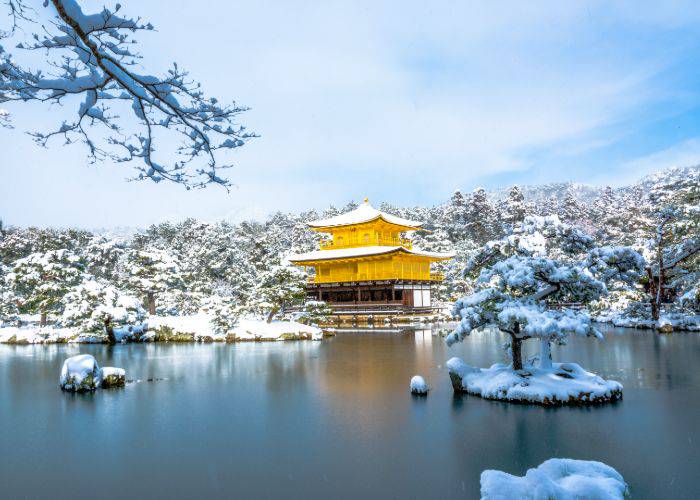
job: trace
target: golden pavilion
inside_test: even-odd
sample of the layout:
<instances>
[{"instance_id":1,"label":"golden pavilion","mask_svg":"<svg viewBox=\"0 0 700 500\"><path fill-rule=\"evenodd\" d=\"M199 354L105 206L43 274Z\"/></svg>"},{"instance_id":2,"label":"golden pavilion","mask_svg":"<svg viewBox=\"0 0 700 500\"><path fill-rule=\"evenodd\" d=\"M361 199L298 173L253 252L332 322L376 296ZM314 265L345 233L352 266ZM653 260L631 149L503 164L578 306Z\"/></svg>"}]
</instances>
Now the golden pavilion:
<instances>
[{"instance_id":1,"label":"golden pavilion","mask_svg":"<svg viewBox=\"0 0 700 500\"><path fill-rule=\"evenodd\" d=\"M313 268L314 272L307 285L307 300L324 300L337 311L375 311L394 310L398 312L422 312L431 308L431 283L442 280L442 274L431 273L430 262L451 259L452 254L426 252L414 249L411 240L405 237L406 233L421 229L422 223L405 219L376 210L366 199L357 209L337 216L308 223L312 230L330 235L320 241L320 250L293 255L289 259L293 264Z\"/></svg>"}]
</instances>

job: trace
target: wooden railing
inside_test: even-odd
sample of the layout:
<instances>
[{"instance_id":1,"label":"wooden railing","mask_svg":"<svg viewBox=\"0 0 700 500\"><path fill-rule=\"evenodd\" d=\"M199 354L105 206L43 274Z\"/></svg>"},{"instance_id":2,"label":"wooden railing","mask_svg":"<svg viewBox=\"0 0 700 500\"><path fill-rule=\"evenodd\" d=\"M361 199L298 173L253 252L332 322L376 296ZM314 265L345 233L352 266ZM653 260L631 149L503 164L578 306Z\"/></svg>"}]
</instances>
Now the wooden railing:
<instances>
[{"instance_id":1,"label":"wooden railing","mask_svg":"<svg viewBox=\"0 0 700 500\"><path fill-rule=\"evenodd\" d=\"M331 239L322 239L320 242L320 247L322 250L360 247L367 246L402 246L408 249L412 249L412 241L409 239L400 237L398 238L382 238L377 236L377 237L368 239L368 240L353 239L340 243Z\"/></svg>"},{"instance_id":2,"label":"wooden railing","mask_svg":"<svg viewBox=\"0 0 700 500\"><path fill-rule=\"evenodd\" d=\"M383 274L381 273L376 273L369 275L362 273L353 274L347 273L341 274L335 274L328 276L311 276L307 278L308 283L325 283L348 282L378 281L398 279L403 280L418 280L425 281L427 280L437 282L444 280L444 273L430 273L428 276L419 274L409 274L398 276L392 273Z\"/></svg>"}]
</instances>

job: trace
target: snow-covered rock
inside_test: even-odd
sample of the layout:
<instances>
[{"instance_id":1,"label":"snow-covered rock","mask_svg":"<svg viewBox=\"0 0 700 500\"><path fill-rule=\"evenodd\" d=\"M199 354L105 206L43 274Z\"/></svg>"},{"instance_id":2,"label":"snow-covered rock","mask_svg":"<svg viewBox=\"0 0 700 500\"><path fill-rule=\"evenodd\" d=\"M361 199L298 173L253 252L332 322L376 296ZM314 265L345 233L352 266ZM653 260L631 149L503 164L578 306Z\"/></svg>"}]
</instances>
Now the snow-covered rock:
<instances>
[{"instance_id":1,"label":"snow-covered rock","mask_svg":"<svg viewBox=\"0 0 700 500\"><path fill-rule=\"evenodd\" d=\"M60 385L63 390L75 392L83 392L92 391L100 387L102 380L102 372L95 358L90 355L84 354L71 357L65 360L62 367L60 375Z\"/></svg>"},{"instance_id":2,"label":"snow-covered rock","mask_svg":"<svg viewBox=\"0 0 700 500\"><path fill-rule=\"evenodd\" d=\"M126 382L126 374L125 370L121 368L109 367L103 367L101 371L102 379L102 388L124 387Z\"/></svg>"},{"instance_id":3,"label":"snow-covered rock","mask_svg":"<svg viewBox=\"0 0 700 500\"><path fill-rule=\"evenodd\" d=\"M498 470L487 470L482 472L480 480L482 500L565 500L582 499L613 500L626 498L629 493L628 487L623 478L615 469L601 462L569 459L550 459L533 469L529 469L522 478Z\"/></svg>"},{"instance_id":4,"label":"snow-covered rock","mask_svg":"<svg viewBox=\"0 0 700 500\"><path fill-rule=\"evenodd\" d=\"M202 312L197 314L177 316L164 316L158 315L149 317L148 322L148 328L156 333L155 340L162 341L178 342L205 341L226 341L226 335L221 333L216 333L212 326L212 315Z\"/></svg>"},{"instance_id":5,"label":"snow-covered rock","mask_svg":"<svg viewBox=\"0 0 700 500\"><path fill-rule=\"evenodd\" d=\"M269 323L261 320L248 320L244 319L239 321L238 325L230 334L238 341L289 340L321 340L323 336L323 332L320 328L303 324L293 321L273 321Z\"/></svg>"},{"instance_id":6,"label":"snow-covered rock","mask_svg":"<svg viewBox=\"0 0 700 500\"><path fill-rule=\"evenodd\" d=\"M582 404L594 404L614 401L622 397L623 386L618 382L606 380L595 374L587 371L575 363L552 363L551 369L528 366L519 371L514 371L510 365L496 364L487 369L471 367L458 357L448 360L447 367L455 392L463 392L489 399L517 402L523 402L547 405Z\"/></svg>"},{"instance_id":7,"label":"snow-covered rock","mask_svg":"<svg viewBox=\"0 0 700 500\"><path fill-rule=\"evenodd\" d=\"M419 375L414 375L410 382L410 393L417 395L427 395L428 391L428 386L423 377Z\"/></svg>"}]
</instances>

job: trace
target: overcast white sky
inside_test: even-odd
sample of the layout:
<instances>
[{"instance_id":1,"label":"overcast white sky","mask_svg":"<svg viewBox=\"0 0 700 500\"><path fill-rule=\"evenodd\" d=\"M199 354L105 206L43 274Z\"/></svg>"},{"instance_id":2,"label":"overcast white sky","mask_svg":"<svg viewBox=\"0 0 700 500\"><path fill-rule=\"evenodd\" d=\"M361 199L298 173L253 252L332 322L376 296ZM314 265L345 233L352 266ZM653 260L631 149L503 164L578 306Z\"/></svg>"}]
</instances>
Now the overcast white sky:
<instances>
[{"instance_id":1,"label":"overcast white sky","mask_svg":"<svg viewBox=\"0 0 700 500\"><path fill-rule=\"evenodd\" d=\"M43 106L5 106L14 114L15 130L0 130L0 217L10 224L94 227L133 226L193 216L209 220L260 217L274 210L297 210L337 205L369 196L372 201L411 205L444 202L454 190L568 180L598 184L621 184L666 166L700 163L700 76L698 72L700 8L696 2L512 2L493 6L494 2L274 2L122 0L123 13L139 15L153 23L159 31L141 36L147 68L165 69L173 61L190 70L209 94L253 107L240 120L262 135L232 157L238 168L229 172L237 187L228 194L218 187L191 193L177 186L125 182L129 167L109 164L88 165L81 146L37 148L24 131L47 130L61 121L61 111ZM83 1L87 13L103 3Z\"/></svg>"}]
</instances>

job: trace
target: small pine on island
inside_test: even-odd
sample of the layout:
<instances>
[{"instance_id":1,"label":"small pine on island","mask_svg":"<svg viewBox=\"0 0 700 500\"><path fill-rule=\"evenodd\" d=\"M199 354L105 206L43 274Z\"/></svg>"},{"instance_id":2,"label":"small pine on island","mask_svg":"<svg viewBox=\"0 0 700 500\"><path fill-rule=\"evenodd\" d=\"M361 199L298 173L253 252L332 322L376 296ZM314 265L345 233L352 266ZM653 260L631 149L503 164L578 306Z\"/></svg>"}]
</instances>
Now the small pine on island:
<instances>
[{"instance_id":1,"label":"small pine on island","mask_svg":"<svg viewBox=\"0 0 700 500\"><path fill-rule=\"evenodd\" d=\"M358 313L372 312L422 313L431 311L431 284L442 280L442 275L430 271L431 262L450 259L454 254L427 252L414 249L411 240L405 237L405 233L420 230L423 223L402 218L374 209L365 197L364 202L356 209L341 215L307 223L313 231L329 234L330 238L322 239L319 250L290 256L289 261L296 265L313 268L315 273L306 286L306 299L324 301L335 311L346 311Z\"/></svg>"}]
</instances>

